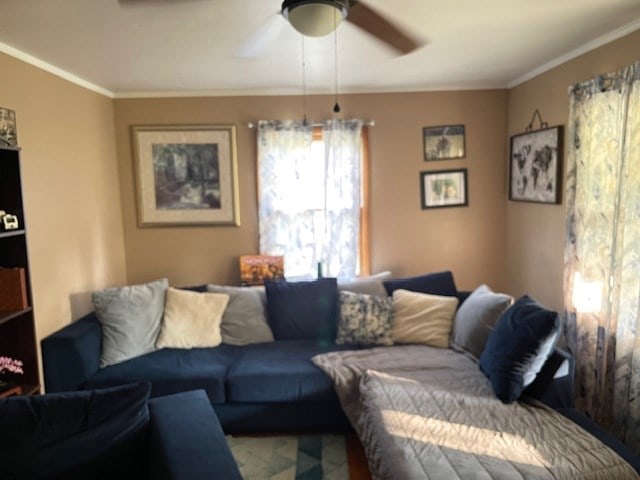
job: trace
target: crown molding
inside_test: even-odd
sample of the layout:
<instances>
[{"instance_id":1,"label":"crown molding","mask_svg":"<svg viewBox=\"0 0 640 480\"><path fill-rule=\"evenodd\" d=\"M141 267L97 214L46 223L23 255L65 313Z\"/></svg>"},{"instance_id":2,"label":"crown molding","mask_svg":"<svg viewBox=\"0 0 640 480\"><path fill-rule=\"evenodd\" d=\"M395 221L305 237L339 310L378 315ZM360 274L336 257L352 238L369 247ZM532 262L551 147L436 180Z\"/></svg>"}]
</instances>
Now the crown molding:
<instances>
[{"instance_id":1,"label":"crown molding","mask_svg":"<svg viewBox=\"0 0 640 480\"><path fill-rule=\"evenodd\" d=\"M536 77L552 69L595 49L600 47L640 29L640 18L639 18L613 31L601 36L542 65L519 77L507 83L507 88L510 89Z\"/></svg>"},{"instance_id":2,"label":"crown molding","mask_svg":"<svg viewBox=\"0 0 640 480\"><path fill-rule=\"evenodd\" d=\"M0 51L19 60L43 70L70 82L110 98L114 98L114 93L104 88L87 81L79 77L40 59L32 56L1 42L0 43Z\"/></svg>"}]
</instances>

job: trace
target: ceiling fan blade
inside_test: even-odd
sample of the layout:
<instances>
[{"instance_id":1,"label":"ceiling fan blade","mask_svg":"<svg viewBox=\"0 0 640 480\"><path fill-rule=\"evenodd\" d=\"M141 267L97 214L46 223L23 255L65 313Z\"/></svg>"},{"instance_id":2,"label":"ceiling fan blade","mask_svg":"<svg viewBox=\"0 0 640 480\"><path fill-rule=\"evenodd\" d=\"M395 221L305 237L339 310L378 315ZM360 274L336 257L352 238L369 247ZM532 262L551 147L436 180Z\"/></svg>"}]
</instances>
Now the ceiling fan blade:
<instances>
[{"instance_id":1,"label":"ceiling fan blade","mask_svg":"<svg viewBox=\"0 0 640 480\"><path fill-rule=\"evenodd\" d=\"M387 44L403 54L409 53L424 45L420 42L415 39L361 1L351 0L349 10L346 20Z\"/></svg>"},{"instance_id":2,"label":"ceiling fan blade","mask_svg":"<svg viewBox=\"0 0 640 480\"><path fill-rule=\"evenodd\" d=\"M207 0L118 0L118 5L125 7L137 7L154 6L173 5L177 5L183 3L209 1Z\"/></svg>"},{"instance_id":3,"label":"ceiling fan blade","mask_svg":"<svg viewBox=\"0 0 640 480\"><path fill-rule=\"evenodd\" d=\"M254 32L244 39L234 53L235 58L252 59L263 56L270 48L277 44L278 39L287 26L287 23L278 10L274 15L269 16Z\"/></svg>"}]
</instances>

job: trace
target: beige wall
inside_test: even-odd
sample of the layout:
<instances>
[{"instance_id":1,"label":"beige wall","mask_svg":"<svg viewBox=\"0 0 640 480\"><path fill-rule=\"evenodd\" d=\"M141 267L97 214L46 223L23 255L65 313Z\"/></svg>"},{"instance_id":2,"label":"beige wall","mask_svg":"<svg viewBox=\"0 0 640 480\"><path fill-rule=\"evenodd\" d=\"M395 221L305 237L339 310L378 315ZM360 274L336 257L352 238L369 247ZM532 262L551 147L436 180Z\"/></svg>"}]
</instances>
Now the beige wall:
<instances>
[{"instance_id":1,"label":"beige wall","mask_svg":"<svg viewBox=\"0 0 640 480\"><path fill-rule=\"evenodd\" d=\"M528 292L550 308L561 310L563 301L563 254L565 234L565 202L561 205L543 205L530 203L508 202L506 209L507 241L507 276L512 292L517 295ZM585 54L510 90L508 102L508 124L509 136L523 132L537 107L549 126L564 125L566 131L569 110L568 87L580 81L586 80L600 73L615 71L640 59L640 30L625 37Z\"/></svg>"},{"instance_id":2,"label":"beige wall","mask_svg":"<svg viewBox=\"0 0 640 480\"><path fill-rule=\"evenodd\" d=\"M1 105L17 111L19 141L22 147L24 190L37 326L40 339L91 309L88 292L106 286L144 281L166 275L175 284L238 281L237 256L258 250L255 154L255 131L246 128L247 121L265 118L301 118L301 97L238 97L113 100L70 83L6 55L0 53ZM391 269L397 276L451 268L460 287L470 289L483 282L516 295L529 292L551 307L560 309L562 296L562 253L564 237L564 207L506 202L507 136L523 131L536 107L550 125L566 124L568 108L567 86L597 73L615 70L640 58L640 32L635 32L510 90L342 95L343 116L371 119L377 123L369 132L372 159L371 194L372 271ZM238 127L239 178L242 227L141 228L137 227L130 134L131 124L235 123ZM419 171L468 167L470 207L420 210ZM467 131L467 155L466 159L431 162L422 161L422 126L463 123ZM308 118L328 118L333 102L330 96L313 96L308 99Z\"/></svg>"},{"instance_id":3,"label":"beige wall","mask_svg":"<svg viewBox=\"0 0 640 480\"><path fill-rule=\"evenodd\" d=\"M342 116L374 120L377 124L370 129L371 171L371 246L372 272L390 268L396 275L410 275L451 268L460 287L470 289L485 281L495 288L505 289L505 185L503 168L505 151L507 94L506 90L453 92L345 95L341 97ZM259 119L302 118L300 97L277 97L237 97L158 99L119 99L115 101L117 148L120 167L128 280L135 283L165 276L175 285L215 282L235 283L239 281L237 262L238 255L258 252L255 130L247 129L247 122ZM130 126L135 125L176 124L237 124L241 227L186 227L141 228L137 226L135 191ZM469 207L421 210L419 171L467 167L469 174ZM467 158L459 160L423 162L422 126L465 123L467 134ZM308 99L308 118L323 119L330 116L334 100L326 96L313 96Z\"/></svg>"},{"instance_id":4,"label":"beige wall","mask_svg":"<svg viewBox=\"0 0 640 480\"><path fill-rule=\"evenodd\" d=\"M92 309L87 291L126 281L121 207L115 145L113 103L111 99L77 86L7 55L0 54L0 106L16 110L18 138L21 149L23 190L37 333L40 339Z\"/></svg>"}]
</instances>

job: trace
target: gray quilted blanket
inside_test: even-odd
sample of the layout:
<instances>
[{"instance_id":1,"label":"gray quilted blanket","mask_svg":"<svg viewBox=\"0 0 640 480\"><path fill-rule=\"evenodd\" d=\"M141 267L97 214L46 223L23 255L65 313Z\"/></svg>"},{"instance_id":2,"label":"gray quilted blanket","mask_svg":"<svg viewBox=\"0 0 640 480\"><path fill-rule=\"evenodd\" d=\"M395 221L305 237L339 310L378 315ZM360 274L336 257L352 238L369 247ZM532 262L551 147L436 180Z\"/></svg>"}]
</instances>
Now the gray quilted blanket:
<instances>
[{"instance_id":1,"label":"gray quilted blanket","mask_svg":"<svg viewBox=\"0 0 640 480\"><path fill-rule=\"evenodd\" d=\"M365 350L334 352L315 356L312 360L332 378L342 405L363 443L373 478L400 480L423 479L617 479L638 479L638 475L624 460L598 440L558 413L542 404L517 402L506 406L494 396L488 382L474 361L454 351L423 346L392 346Z\"/></svg>"}]
</instances>

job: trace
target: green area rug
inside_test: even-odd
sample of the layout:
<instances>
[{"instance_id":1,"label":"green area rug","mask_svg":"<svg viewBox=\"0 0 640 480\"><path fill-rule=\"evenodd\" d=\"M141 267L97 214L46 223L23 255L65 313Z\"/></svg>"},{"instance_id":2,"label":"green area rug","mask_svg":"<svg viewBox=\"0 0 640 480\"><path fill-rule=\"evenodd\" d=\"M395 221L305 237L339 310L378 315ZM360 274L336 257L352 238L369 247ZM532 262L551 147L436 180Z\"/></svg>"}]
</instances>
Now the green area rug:
<instances>
[{"instance_id":1,"label":"green area rug","mask_svg":"<svg viewBox=\"0 0 640 480\"><path fill-rule=\"evenodd\" d=\"M311 435L306 436L246 437L227 437L229 445L245 480L349 480L349 474L344 435Z\"/></svg>"}]
</instances>

